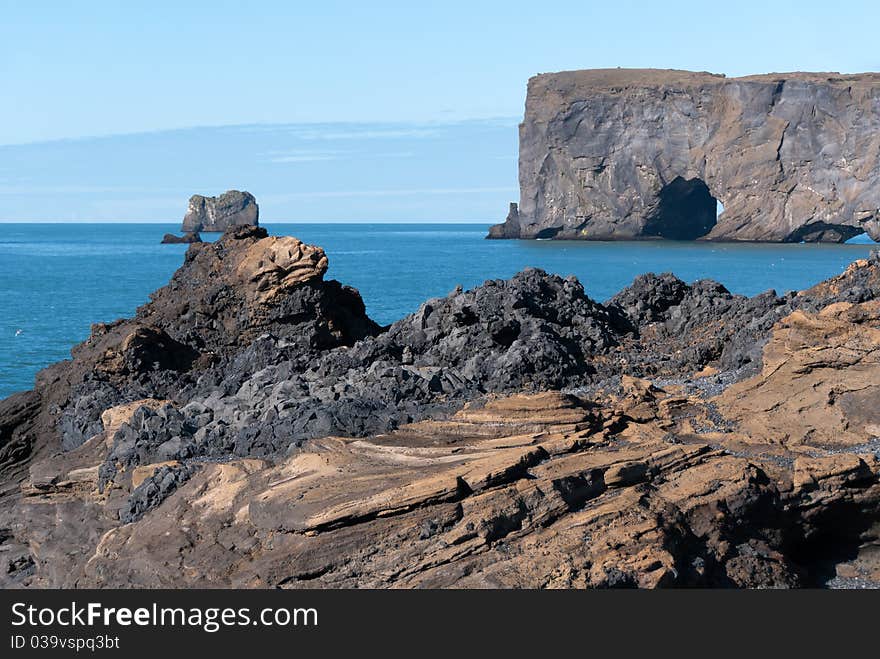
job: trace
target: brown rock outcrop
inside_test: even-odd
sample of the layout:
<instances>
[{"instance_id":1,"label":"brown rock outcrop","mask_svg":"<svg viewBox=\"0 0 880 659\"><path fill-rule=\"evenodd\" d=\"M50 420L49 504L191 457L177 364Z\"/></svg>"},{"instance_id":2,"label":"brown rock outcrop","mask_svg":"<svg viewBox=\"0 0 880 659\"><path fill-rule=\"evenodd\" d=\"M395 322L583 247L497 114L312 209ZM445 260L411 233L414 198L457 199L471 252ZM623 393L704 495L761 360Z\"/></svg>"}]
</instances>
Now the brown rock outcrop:
<instances>
[{"instance_id":1,"label":"brown rock outcrop","mask_svg":"<svg viewBox=\"0 0 880 659\"><path fill-rule=\"evenodd\" d=\"M235 272L250 298L264 302L274 297L285 293L296 285L312 280L320 280L328 268L328 259L321 248L305 244L295 238L289 237L267 237L250 246L237 266Z\"/></svg>"},{"instance_id":2,"label":"brown rock outcrop","mask_svg":"<svg viewBox=\"0 0 880 659\"><path fill-rule=\"evenodd\" d=\"M235 226L216 242L194 244L188 250L184 266L176 272L169 284L151 295L151 302L138 310L137 322L162 328L179 342L219 352L245 344L261 333L280 330L283 325L290 325L284 306L292 304L291 293L297 288L337 297L342 304L339 309L327 308L328 315L334 316L346 312L347 300L341 300L351 290L322 280L327 268L327 259L322 248L304 244L295 238L268 236L265 229L249 226ZM349 333L348 322L341 320L327 322L329 332L345 342L353 338L341 338ZM357 335L376 326L366 319L360 304L365 327L350 329ZM357 298L352 313L358 315Z\"/></svg>"},{"instance_id":3,"label":"brown rock outcrop","mask_svg":"<svg viewBox=\"0 0 880 659\"><path fill-rule=\"evenodd\" d=\"M608 69L541 74L529 80L524 121L520 127L520 207L513 206L505 223L491 227L489 238L543 238L601 240L652 238L759 241L843 241L862 232L880 240L880 74L788 73L733 78L685 71ZM722 202L723 212L716 214L716 202Z\"/></svg>"},{"instance_id":4,"label":"brown rock outcrop","mask_svg":"<svg viewBox=\"0 0 880 659\"><path fill-rule=\"evenodd\" d=\"M729 418L735 420L754 437L789 446L805 444L818 447L839 447L863 445L880 436L880 418L876 412L880 407L880 302L873 301L864 304L834 303L816 313L794 312L779 323L764 350L763 370L760 375L731 386L717 401L719 409Z\"/></svg>"}]
</instances>

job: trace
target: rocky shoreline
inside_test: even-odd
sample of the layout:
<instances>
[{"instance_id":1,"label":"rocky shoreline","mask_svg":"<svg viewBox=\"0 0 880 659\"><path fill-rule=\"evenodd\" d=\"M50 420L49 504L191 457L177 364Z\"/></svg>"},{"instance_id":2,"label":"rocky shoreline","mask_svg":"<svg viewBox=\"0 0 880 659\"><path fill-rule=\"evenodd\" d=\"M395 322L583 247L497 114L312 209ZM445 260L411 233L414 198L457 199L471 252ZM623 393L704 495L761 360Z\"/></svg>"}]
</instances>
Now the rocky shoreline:
<instances>
[{"instance_id":1,"label":"rocky shoreline","mask_svg":"<svg viewBox=\"0 0 880 659\"><path fill-rule=\"evenodd\" d=\"M588 298L579 282L532 269L424 303L415 313L385 328L369 319L358 291L325 277L328 261L322 249L247 225L231 227L217 243L192 243L178 272L132 318L96 326L69 359L41 371L32 390L0 401L0 582L5 587L542 587L674 586L799 587L825 584L834 577L865 585L880 582L880 441L880 365L880 257L855 262L844 274L804 291L743 298L708 280L687 284L670 275L644 275L604 304Z\"/></svg>"}]
</instances>

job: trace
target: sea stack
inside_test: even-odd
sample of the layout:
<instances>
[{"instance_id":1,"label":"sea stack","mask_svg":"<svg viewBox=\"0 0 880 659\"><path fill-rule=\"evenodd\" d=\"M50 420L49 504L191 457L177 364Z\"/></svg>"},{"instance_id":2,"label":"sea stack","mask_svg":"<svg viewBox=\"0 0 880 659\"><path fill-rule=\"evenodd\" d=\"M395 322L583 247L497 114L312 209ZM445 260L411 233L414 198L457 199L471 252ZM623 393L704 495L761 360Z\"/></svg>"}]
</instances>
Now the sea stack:
<instances>
[{"instance_id":1,"label":"sea stack","mask_svg":"<svg viewBox=\"0 0 880 659\"><path fill-rule=\"evenodd\" d=\"M183 220L182 232L223 232L233 226L244 225L259 226L259 208L255 198L251 193L244 191L230 190L216 197L207 197L200 195L194 195L190 198L186 215Z\"/></svg>"},{"instance_id":2,"label":"sea stack","mask_svg":"<svg viewBox=\"0 0 880 659\"><path fill-rule=\"evenodd\" d=\"M529 80L524 120L520 127L519 177L521 199L503 224L492 227L488 237L602 240L665 238L679 240L803 242L842 242L863 232L880 241L880 78L880 74L790 73L731 78L704 72L607 69L541 74Z\"/></svg>"}]
</instances>

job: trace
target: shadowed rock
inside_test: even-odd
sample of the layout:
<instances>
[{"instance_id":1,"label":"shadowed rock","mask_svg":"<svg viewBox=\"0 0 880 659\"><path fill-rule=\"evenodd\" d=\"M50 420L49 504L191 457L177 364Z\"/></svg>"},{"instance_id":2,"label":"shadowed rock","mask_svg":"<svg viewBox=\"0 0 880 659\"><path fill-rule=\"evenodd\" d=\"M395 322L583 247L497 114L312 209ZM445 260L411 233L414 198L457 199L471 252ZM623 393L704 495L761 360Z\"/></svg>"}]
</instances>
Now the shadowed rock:
<instances>
[{"instance_id":1,"label":"shadowed rock","mask_svg":"<svg viewBox=\"0 0 880 659\"><path fill-rule=\"evenodd\" d=\"M186 233L182 236L178 236L174 234L166 233L161 241L161 244L186 244L202 242L201 238L198 231Z\"/></svg>"}]
</instances>

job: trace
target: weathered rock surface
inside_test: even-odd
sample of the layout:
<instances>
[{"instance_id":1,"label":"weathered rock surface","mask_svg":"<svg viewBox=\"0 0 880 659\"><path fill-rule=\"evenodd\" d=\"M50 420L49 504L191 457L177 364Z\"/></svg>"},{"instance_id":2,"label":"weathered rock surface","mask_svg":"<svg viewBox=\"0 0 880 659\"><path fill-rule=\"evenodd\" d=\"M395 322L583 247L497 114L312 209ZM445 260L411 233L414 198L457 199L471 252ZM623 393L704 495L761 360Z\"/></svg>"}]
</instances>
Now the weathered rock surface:
<instances>
[{"instance_id":1,"label":"weathered rock surface","mask_svg":"<svg viewBox=\"0 0 880 659\"><path fill-rule=\"evenodd\" d=\"M355 341L380 330L367 316L358 292L335 281L325 281L326 261L323 251L292 238L269 237L264 229L247 226L231 228L218 242L193 244L188 250L183 264L166 287L157 290L132 319L94 325L89 339L72 349L72 359L52 366L37 374L35 392L40 401L35 428L25 434L35 448L58 441L66 451L79 445L101 429L101 413L108 408L139 399L180 397L182 391L202 381L207 389L216 373L242 378L282 358L286 351L306 362L318 352ZM270 354L256 352L268 342L277 348ZM20 428L8 430L14 438L24 432Z\"/></svg>"},{"instance_id":2,"label":"weathered rock surface","mask_svg":"<svg viewBox=\"0 0 880 659\"><path fill-rule=\"evenodd\" d=\"M181 268L131 319L96 325L89 339L72 350L72 359L40 372L34 390L0 401L0 584L8 586L176 586L579 587L697 585L782 587L874 581L880 516L877 330L880 325L880 256L854 263L845 273L798 294L737 297L713 281L683 282L670 275L644 275L603 305L588 298L579 283L533 269L427 302L415 313L383 329L368 319L358 292L324 278L328 260L322 249L245 225L231 229L217 242L191 245Z\"/></svg>"},{"instance_id":3,"label":"weathered rock surface","mask_svg":"<svg viewBox=\"0 0 880 659\"><path fill-rule=\"evenodd\" d=\"M157 465L137 487L121 483L109 493L60 483L32 490L18 503L16 535L42 529L38 544L32 540L30 585L121 587L598 587L683 585L769 587L809 585L822 575L812 572L826 534L834 533L842 552L873 538L880 493L877 458L868 451L842 454L780 453L776 446L751 444L748 436L728 431L696 432L693 424L707 421L705 403L629 380L622 395L597 396L590 400L553 393L490 400L485 406L468 407L444 421L421 422L367 440L325 437L298 454L276 461L248 459L188 466ZM53 525L59 517L91 520L76 529ZM164 489L174 489L155 511L146 501ZM859 520L859 525L837 527L840 519Z\"/></svg>"},{"instance_id":4,"label":"weathered rock surface","mask_svg":"<svg viewBox=\"0 0 880 659\"><path fill-rule=\"evenodd\" d=\"M786 73L728 79L718 75L680 71L609 69L540 74L529 81L524 122L520 125L520 207L512 207L505 223L491 228L489 238L544 238L602 240L653 238L764 241L842 241L864 232L880 240L880 74ZM723 212L716 216L716 200L723 204Z\"/></svg>"},{"instance_id":5,"label":"weathered rock surface","mask_svg":"<svg viewBox=\"0 0 880 659\"><path fill-rule=\"evenodd\" d=\"M188 233L207 232L222 232L232 227L240 225L250 225L257 226L259 222L259 209L256 200L252 194L235 190L230 190L216 197L207 197L200 195L193 195L189 201L187 212L184 218L181 231Z\"/></svg>"},{"instance_id":6,"label":"weathered rock surface","mask_svg":"<svg viewBox=\"0 0 880 659\"><path fill-rule=\"evenodd\" d=\"M794 312L779 323L765 348L761 376L731 386L719 400L719 410L754 436L787 445L854 446L865 444L868 439L880 437L877 411L880 406L880 300L856 305L846 302L829 305L817 313Z\"/></svg>"},{"instance_id":7,"label":"weathered rock surface","mask_svg":"<svg viewBox=\"0 0 880 659\"><path fill-rule=\"evenodd\" d=\"M185 233L183 236L178 236L170 233L166 233L161 240L161 244L186 244L203 242L198 232L198 231Z\"/></svg>"}]
</instances>

